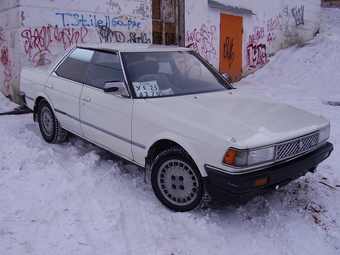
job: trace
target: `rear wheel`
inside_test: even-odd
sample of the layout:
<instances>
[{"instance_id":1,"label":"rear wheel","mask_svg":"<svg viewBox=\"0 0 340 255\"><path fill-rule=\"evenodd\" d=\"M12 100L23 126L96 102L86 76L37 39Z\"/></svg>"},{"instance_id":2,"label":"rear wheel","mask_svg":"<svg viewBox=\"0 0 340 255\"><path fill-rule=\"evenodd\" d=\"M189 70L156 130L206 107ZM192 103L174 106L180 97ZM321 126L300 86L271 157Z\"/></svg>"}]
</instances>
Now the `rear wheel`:
<instances>
[{"instance_id":1,"label":"rear wheel","mask_svg":"<svg viewBox=\"0 0 340 255\"><path fill-rule=\"evenodd\" d=\"M181 212L193 210L201 205L202 203L204 192L204 186L200 172L186 151L179 147L175 147L164 151L158 155L152 165L152 172L151 176L152 186L156 196L165 206L172 210Z\"/></svg>"},{"instance_id":2,"label":"rear wheel","mask_svg":"<svg viewBox=\"0 0 340 255\"><path fill-rule=\"evenodd\" d=\"M53 112L50 106L46 100L43 100L39 103L38 108L38 120L40 131L45 141L49 143L59 143L65 141L65 140L67 136L67 131L63 129L60 125Z\"/></svg>"}]
</instances>

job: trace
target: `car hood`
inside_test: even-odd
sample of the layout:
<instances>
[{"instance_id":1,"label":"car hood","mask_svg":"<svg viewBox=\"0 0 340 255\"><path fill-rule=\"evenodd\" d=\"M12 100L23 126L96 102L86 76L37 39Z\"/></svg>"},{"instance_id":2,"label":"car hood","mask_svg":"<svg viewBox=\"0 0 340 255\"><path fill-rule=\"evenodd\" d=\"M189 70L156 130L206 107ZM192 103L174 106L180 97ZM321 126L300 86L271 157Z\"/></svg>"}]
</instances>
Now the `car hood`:
<instances>
[{"instance_id":1,"label":"car hood","mask_svg":"<svg viewBox=\"0 0 340 255\"><path fill-rule=\"evenodd\" d=\"M155 106L160 107L177 115L181 115L188 124L188 128L207 127L208 130L213 130L216 136L218 134L224 138L231 139L235 142L242 143L246 147L262 146L271 143L275 143L293 138L316 131L328 125L327 121L319 117L307 112L280 102L244 91L239 89L225 91L164 98L148 99L147 101Z\"/></svg>"}]
</instances>

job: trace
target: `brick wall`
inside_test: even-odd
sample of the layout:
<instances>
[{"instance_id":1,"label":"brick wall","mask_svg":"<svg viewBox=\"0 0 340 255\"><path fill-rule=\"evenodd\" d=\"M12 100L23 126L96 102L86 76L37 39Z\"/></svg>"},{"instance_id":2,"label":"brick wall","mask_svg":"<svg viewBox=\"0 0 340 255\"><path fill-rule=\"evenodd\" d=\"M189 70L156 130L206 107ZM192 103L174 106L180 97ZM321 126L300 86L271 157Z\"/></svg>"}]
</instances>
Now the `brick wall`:
<instances>
[{"instance_id":1,"label":"brick wall","mask_svg":"<svg viewBox=\"0 0 340 255\"><path fill-rule=\"evenodd\" d=\"M322 0L321 6L324 7L340 7L340 0Z\"/></svg>"}]
</instances>

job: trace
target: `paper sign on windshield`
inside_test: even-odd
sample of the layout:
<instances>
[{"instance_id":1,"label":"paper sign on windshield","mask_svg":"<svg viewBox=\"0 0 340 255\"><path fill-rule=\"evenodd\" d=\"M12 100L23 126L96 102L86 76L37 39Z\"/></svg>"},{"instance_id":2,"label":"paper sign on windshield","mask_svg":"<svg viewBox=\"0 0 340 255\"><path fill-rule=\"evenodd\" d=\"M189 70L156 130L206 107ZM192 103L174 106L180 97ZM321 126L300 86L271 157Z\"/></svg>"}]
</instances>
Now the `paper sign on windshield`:
<instances>
[{"instance_id":1,"label":"paper sign on windshield","mask_svg":"<svg viewBox=\"0 0 340 255\"><path fill-rule=\"evenodd\" d=\"M133 86L137 97L150 97L159 96L161 95L159 87L156 80L153 81L141 82L133 82Z\"/></svg>"}]
</instances>

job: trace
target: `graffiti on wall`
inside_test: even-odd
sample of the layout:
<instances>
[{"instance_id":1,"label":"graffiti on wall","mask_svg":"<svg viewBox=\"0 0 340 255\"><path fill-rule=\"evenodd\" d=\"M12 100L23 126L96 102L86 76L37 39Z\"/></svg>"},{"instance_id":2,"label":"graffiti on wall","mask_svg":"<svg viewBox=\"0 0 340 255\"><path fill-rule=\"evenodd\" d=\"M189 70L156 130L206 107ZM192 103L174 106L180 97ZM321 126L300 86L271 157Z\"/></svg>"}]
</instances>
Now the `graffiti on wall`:
<instances>
[{"instance_id":1,"label":"graffiti on wall","mask_svg":"<svg viewBox=\"0 0 340 255\"><path fill-rule=\"evenodd\" d=\"M142 23L134 19L130 19L127 17L119 16L121 17L112 17L109 15L104 16L100 18L98 15L94 14L85 15L76 13L54 13L61 18L61 22L64 28L69 27L88 27L86 28L94 27L98 33L101 42L120 42L143 43L151 43L151 40L144 31L139 33L133 32L123 33L122 29L126 30L141 29ZM141 12L144 5L137 10Z\"/></svg>"},{"instance_id":2,"label":"graffiti on wall","mask_svg":"<svg viewBox=\"0 0 340 255\"><path fill-rule=\"evenodd\" d=\"M65 49L73 44L80 43L84 43L88 30L86 27L74 28L59 28L57 24L53 27L51 26L33 29L29 28L22 31L21 36L24 40L24 50L27 55L30 62L38 66L43 65L49 64L52 60L46 59L46 54L51 54L50 47L53 43L58 43L63 45Z\"/></svg>"},{"instance_id":3,"label":"graffiti on wall","mask_svg":"<svg viewBox=\"0 0 340 255\"><path fill-rule=\"evenodd\" d=\"M276 18L271 18L267 20L267 30L268 34L267 35L267 41L269 44L273 44L276 40L276 33L279 32L281 33L282 29L282 23L281 25L282 15L280 14L275 17Z\"/></svg>"},{"instance_id":4,"label":"graffiti on wall","mask_svg":"<svg viewBox=\"0 0 340 255\"><path fill-rule=\"evenodd\" d=\"M0 47L5 41L5 37L4 36L2 27L0 25Z\"/></svg>"},{"instance_id":5,"label":"graffiti on wall","mask_svg":"<svg viewBox=\"0 0 340 255\"><path fill-rule=\"evenodd\" d=\"M254 32L253 34L249 35L249 38L246 49L247 63L248 67L253 68L255 68L260 65L264 65L266 63L267 59L267 49L265 44L259 41L261 41L266 37L265 33L265 29L266 28L262 27L255 26L253 30Z\"/></svg>"},{"instance_id":6,"label":"graffiti on wall","mask_svg":"<svg viewBox=\"0 0 340 255\"><path fill-rule=\"evenodd\" d=\"M296 7L285 5L283 9L283 15L284 25L283 34L287 39L289 41L292 43L296 42L297 39L299 34L299 28L302 28L305 24L304 11L305 9L303 5L299 7L295 6Z\"/></svg>"},{"instance_id":7,"label":"graffiti on wall","mask_svg":"<svg viewBox=\"0 0 340 255\"><path fill-rule=\"evenodd\" d=\"M275 17L276 18L271 18L267 20L267 30L268 32L277 31L281 31L282 29L282 23L281 25L282 15L280 14Z\"/></svg>"},{"instance_id":8,"label":"graffiti on wall","mask_svg":"<svg viewBox=\"0 0 340 255\"><path fill-rule=\"evenodd\" d=\"M109 27L102 25L100 25L96 27L96 29L99 35L101 43L102 42L120 42L141 43L151 43L151 39L149 38L148 37L146 33L142 32L138 33L134 32L129 32L127 36L121 31L112 31Z\"/></svg>"},{"instance_id":9,"label":"graffiti on wall","mask_svg":"<svg viewBox=\"0 0 340 255\"><path fill-rule=\"evenodd\" d=\"M249 44L247 47L248 66L251 68L255 68L260 65L262 65L261 66L265 64L267 60L267 46L264 44Z\"/></svg>"},{"instance_id":10,"label":"graffiti on wall","mask_svg":"<svg viewBox=\"0 0 340 255\"><path fill-rule=\"evenodd\" d=\"M282 33L282 15L280 14L275 17L268 19L266 22L266 27L255 26L251 35L250 34L246 49L247 62L248 68L256 68L259 66L263 66L267 61L267 49L268 45L273 45L277 38L277 33Z\"/></svg>"},{"instance_id":11,"label":"graffiti on wall","mask_svg":"<svg viewBox=\"0 0 340 255\"><path fill-rule=\"evenodd\" d=\"M216 50L213 44L214 36L214 35L216 31L216 26L210 26L210 28L209 29L206 25L202 25L200 29L195 29L192 31L187 31L186 34L186 47L194 50L202 56L208 61L212 58L216 56Z\"/></svg>"},{"instance_id":12,"label":"graffiti on wall","mask_svg":"<svg viewBox=\"0 0 340 255\"><path fill-rule=\"evenodd\" d=\"M257 44L261 39L265 37L265 34L264 27L259 28L261 27L256 26L253 30L254 30L254 33L249 36L249 42L247 43L252 44Z\"/></svg>"},{"instance_id":13,"label":"graffiti on wall","mask_svg":"<svg viewBox=\"0 0 340 255\"><path fill-rule=\"evenodd\" d=\"M223 47L223 54L224 58L228 60L229 64L229 66L230 68L234 60L235 54L233 50L234 44L234 39L232 38L226 37Z\"/></svg>"},{"instance_id":14,"label":"graffiti on wall","mask_svg":"<svg viewBox=\"0 0 340 255\"><path fill-rule=\"evenodd\" d=\"M129 35L130 38L129 39L127 42L134 43L149 43L149 44L151 43L151 39L148 38L146 33L140 33L130 32Z\"/></svg>"},{"instance_id":15,"label":"graffiti on wall","mask_svg":"<svg viewBox=\"0 0 340 255\"><path fill-rule=\"evenodd\" d=\"M29 62L37 66L46 65L51 63L51 48L61 44L64 49L74 44L86 42L86 38L91 29L97 32L101 42L119 42L142 43L152 43L147 33L141 31L142 26L142 22L125 16L113 17L109 15L72 13L70 12L56 12L55 15L59 20L58 24L54 25L43 26L38 28L26 28L20 33L23 40L24 52L25 52ZM138 11L141 12L145 9L141 10L144 6L139 6Z\"/></svg>"},{"instance_id":16,"label":"graffiti on wall","mask_svg":"<svg viewBox=\"0 0 340 255\"><path fill-rule=\"evenodd\" d=\"M303 25L304 25L304 6L298 7L293 7L285 6L284 9L284 18L285 24L289 24L291 19L293 19L296 26Z\"/></svg>"},{"instance_id":17,"label":"graffiti on wall","mask_svg":"<svg viewBox=\"0 0 340 255\"><path fill-rule=\"evenodd\" d=\"M304 6L299 7L301 8L296 7L292 9L292 14L294 18L296 26L300 25L304 25Z\"/></svg>"},{"instance_id":18,"label":"graffiti on wall","mask_svg":"<svg viewBox=\"0 0 340 255\"><path fill-rule=\"evenodd\" d=\"M86 15L75 13L56 13L54 14L61 17L61 19L63 27L70 27L68 26L75 27L96 27L100 25L105 25L109 27L125 27L128 29L136 28L139 29L141 28L141 22L135 21L137 20L127 19L127 20L122 17L120 18L116 17L112 17L109 15L107 15L102 18L98 18L97 15L93 14Z\"/></svg>"},{"instance_id":19,"label":"graffiti on wall","mask_svg":"<svg viewBox=\"0 0 340 255\"><path fill-rule=\"evenodd\" d=\"M4 35L2 27L0 27L0 62L4 69L3 73L4 75L3 86L2 91L5 96L9 95L10 91L10 84L12 77L12 69L11 71L12 66L12 62L9 57L9 52L8 48L5 44L5 35Z\"/></svg>"}]
</instances>

